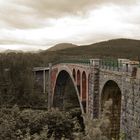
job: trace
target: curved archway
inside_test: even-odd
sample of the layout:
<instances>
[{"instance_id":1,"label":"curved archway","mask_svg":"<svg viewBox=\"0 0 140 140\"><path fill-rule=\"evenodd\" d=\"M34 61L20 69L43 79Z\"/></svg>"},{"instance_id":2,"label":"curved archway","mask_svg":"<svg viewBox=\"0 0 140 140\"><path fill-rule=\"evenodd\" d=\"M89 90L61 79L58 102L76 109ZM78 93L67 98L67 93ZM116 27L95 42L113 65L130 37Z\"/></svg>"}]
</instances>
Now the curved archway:
<instances>
[{"instance_id":1,"label":"curved archway","mask_svg":"<svg viewBox=\"0 0 140 140\"><path fill-rule=\"evenodd\" d=\"M76 72L74 68L73 70L73 77L75 81L76 79Z\"/></svg>"},{"instance_id":2,"label":"curved archway","mask_svg":"<svg viewBox=\"0 0 140 140\"><path fill-rule=\"evenodd\" d=\"M84 113L83 107L80 101L78 90L74 82L74 79L72 75L69 71L65 70L61 70L58 75L56 81L56 82L54 90L53 101L53 107L63 111L70 112L71 115L72 113L72 118L77 117L77 118L82 129L83 131L84 129L84 118L80 115Z\"/></svg>"},{"instance_id":3,"label":"curved archway","mask_svg":"<svg viewBox=\"0 0 140 140\"><path fill-rule=\"evenodd\" d=\"M110 125L109 129L105 134L109 139L113 138L117 139L119 138L120 128L120 124L121 108L121 91L118 85L115 81L110 80L106 82L103 88L101 96L101 111L103 112L104 108L105 110L105 105L106 101L110 100L111 98L112 102L111 107L109 109L110 115L109 113Z\"/></svg>"},{"instance_id":4,"label":"curved archway","mask_svg":"<svg viewBox=\"0 0 140 140\"><path fill-rule=\"evenodd\" d=\"M80 70L78 70L77 73L77 88L79 92L79 95L81 95L81 85L80 80L81 82L81 77Z\"/></svg>"},{"instance_id":5,"label":"curved archway","mask_svg":"<svg viewBox=\"0 0 140 140\"><path fill-rule=\"evenodd\" d=\"M80 103L79 97L77 96L79 96L76 90L76 88L73 82L72 78L69 73L65 70L61 70L63 71L60 71L57 77L55 86L54 90L53 101L53 107L56 107L60 109L61 110L68 110L72 108L80 107L82 111L82 109Z\"/></svg>"}]
</instances>

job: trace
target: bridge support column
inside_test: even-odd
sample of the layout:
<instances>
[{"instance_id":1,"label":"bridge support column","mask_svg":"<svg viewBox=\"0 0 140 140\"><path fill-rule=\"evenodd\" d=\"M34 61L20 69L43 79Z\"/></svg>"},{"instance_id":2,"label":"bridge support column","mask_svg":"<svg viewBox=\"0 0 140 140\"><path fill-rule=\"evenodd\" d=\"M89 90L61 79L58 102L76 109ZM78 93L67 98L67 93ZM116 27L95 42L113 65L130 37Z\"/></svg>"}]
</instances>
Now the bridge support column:
<instances>
[{"instance_id":1,"label":"bridge support column","mask_svg":"<svg viewBox=\"0 0 140 140\"><path fill-rule=\"evenodd\" d=\"M91 74L89 84L90 84L89 97L89 111L90 115L92 113L93 118L98 118L99 116L99 69L100 59L91 59L90 61L91 69L90 67L91 71Z\"/></svg>"},{"instance_id":2,"label":"bridge support column","mask_svg":"<svg viewBox=\"0 0 140 140\"><path fill-rule=\"evenodd\" d=\"M88 100L89 96L88 98L89 94L88 96L89 92L89 75L87 75L86 86L87 87L86 90L86 113L88 113Z\"/></svg>"},{"instance_id":3,"label":"bridge support column","mask_svg":"<svg viewBox=\"0 0 140 140\"><path fill-rule=\"evenodd\" d=\"M98 118L99 116L99 64L100 60L99 59L95 59L93 62L94 69L93 73L94 75L93 79L94 81L94 85L93 100L93 116L94 118Z\"/></svg>"}]
</instances>

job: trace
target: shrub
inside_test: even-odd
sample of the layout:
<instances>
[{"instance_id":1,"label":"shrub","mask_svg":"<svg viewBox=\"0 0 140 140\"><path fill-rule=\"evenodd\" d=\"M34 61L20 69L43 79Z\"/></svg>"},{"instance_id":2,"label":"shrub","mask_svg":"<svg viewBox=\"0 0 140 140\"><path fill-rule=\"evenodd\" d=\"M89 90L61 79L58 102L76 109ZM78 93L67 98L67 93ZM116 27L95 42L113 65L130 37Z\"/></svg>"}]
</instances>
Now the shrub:
<instances>
[{"instance_id":1,"label":"shrub","mask_svg":"<svg viewBox=\"0 0 140 140\"><path fill-rule=\"evenodd\" d=\"M53 138L58 140L63 138L68 139L74 139L74 134L73 136L74 131L77 131L77 133L80 129L79 121L78 123L76 116L75 118L70 114L72 113L63 112L56 109L53 109L49 111L35 110L29 109L21 110L17 107L19 106L15 106L11 109L2 108L0 111L0 118L1 116L0 123L0 139L9 140L14 140L19 139L24 140L31 139L42 140L51 139Z\"/></svg>"}]
</instances>

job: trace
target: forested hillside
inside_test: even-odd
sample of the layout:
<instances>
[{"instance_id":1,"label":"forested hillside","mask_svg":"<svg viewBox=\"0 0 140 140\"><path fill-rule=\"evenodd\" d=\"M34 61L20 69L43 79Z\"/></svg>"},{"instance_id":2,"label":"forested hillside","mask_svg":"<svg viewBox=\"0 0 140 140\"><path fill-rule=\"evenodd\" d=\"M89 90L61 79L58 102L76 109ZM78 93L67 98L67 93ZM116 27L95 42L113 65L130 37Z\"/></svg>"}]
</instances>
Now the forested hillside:
<instances>
[{"instance_id":1,"label":"forested hillside","mask_svg":"<svg viewBox=\"0 0 140 140\"><path fill-rule=\"evenodd\" d=\"M140 50L140 40L122 39L113 39L115 40L110 40L101 42L88 45L85 45L77 47L64 49L57 51L50 52L46 51L42 52L43 54L47 54L52 53L62 56L70 56L79 57L83 57L83 55L84 53L84 57L88 58L97 57L114 57L118 58L119 57L128 58L137 59L139 58Z\"/></svg>"}]
</instances>

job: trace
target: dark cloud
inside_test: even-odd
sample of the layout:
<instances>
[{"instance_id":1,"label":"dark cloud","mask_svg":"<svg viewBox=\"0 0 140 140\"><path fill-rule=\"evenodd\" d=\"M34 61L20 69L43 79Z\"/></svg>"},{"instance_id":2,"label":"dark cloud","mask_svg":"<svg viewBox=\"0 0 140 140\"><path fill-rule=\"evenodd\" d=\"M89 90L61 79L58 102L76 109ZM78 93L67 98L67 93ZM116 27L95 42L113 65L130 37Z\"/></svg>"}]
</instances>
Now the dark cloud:
<instances>
[{"instance_id":1,"label":"dark cloud","mask_svg":"<svg viewBox=\"0 0 140 140\"><path fill-rule=\"evenodd\" d=\"M48 25L47 24L47 19L52 18L60 18L61 16L72 15L82 15L91 9L102 4L109 3L117 4L122 5L127 5L135 3L138 0L115 0L117 1L111 0L7 0L1 3L0 6L0 25L6 24L4 25L6 26L18 28L38 28L42 26L50 26Z\"/></svg>"},{"instance_id":2,"label":"dark cloud","mask_svg":"<svg viewBox=\"0 0 140 140\"><path fill-rule=\"evenodd\" d=\"M27 7L20 5L12 3L5 2L3 5L1 3L0 8L0 25L2 24L7 27L24 28L33 28L37 27L41 25L40 21L35 18L33 12Z\"/></svg>"},{"instance_id":3,"label":"dark cloud","mask_svg":"<svg viewBox=\"0 0 140 140\"><path fill-rule=\"evenodd\" d=\"M82 14L91 9L96 7L97 6L108 3L122 5L126 5L133 4L138 0L115 0L117 1L111 0L19 0L14 1L18 4L23 5L33 10L34 15L45 18L52 17L58 17L65 15L78 14Z\"/></svg>"}]
</instances>

